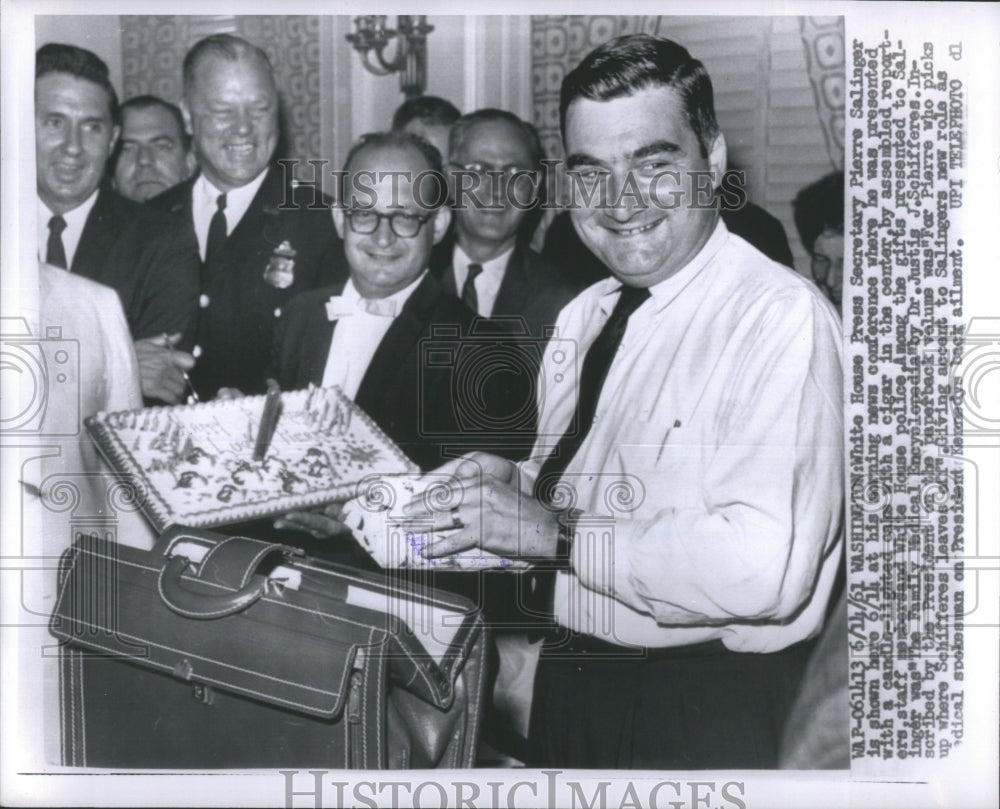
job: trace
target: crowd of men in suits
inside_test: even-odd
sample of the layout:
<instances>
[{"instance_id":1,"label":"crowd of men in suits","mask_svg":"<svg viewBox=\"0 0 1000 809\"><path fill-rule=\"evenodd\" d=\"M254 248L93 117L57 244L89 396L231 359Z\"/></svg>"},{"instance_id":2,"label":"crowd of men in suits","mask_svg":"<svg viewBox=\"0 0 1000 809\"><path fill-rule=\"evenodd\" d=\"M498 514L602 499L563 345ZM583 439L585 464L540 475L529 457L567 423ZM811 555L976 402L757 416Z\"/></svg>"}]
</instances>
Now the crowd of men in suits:
<instances>
[{"instance_id":1,"label":"crowd of men in suits","mask_svg":"<svg viewBox=\"0 0 1000 809\"><path fill-rule=\"evenodd\" d=\"M270 376L285 389L335 384L358 403L426 473L459 454L475 458L481 485L520 491L502 529L476 543L518 556L524 504L552 500L530 484L564 472L575 456L622 473L633 463L610 449L655 439L660 456L644 460L650 494L664 497L636 515L651 522L628 537L638 549L653 525L684 534L670 558L676 565L711 566L696 543L729 543L737 558L765 523L782 538L760 543L763 562L727 560L715 569L724 585L696 587L652 564L678 591L663 594L637 570L609 590L578 570L568 586L601 592L619 612L628 642L680 651L649 660L656 678L678 669L706 683L697 712L741 683L742 695L769 682L784 693L774 717L758 704L744 731L717 742L734 700L714 711L700 748L674 718L653 712L640 720L630 699L650 699L659 687L630 666L636 685L585 726L577 712L597 690L612 688L619 668L602 669L590 682L566 685L582 656L607 650L580 640L588 623L561 618L571 632L568 665L542 649L531 727L550 729L523 746L527 713L510 721L513 754L539 764L586 766L766 766L776 758L776 726L788 708L830 590L838 552L836 505L807 518L799 476L815 475L836 502L838 473L820 469L829 454L828 426L836 427L832 322L820 302L775 263L792 264L787 240L778 221L755 206L701 216L687 211L668 220L633 211L602 219L559 215L540 254L529 246L542 214L538 206L461 204L460 186L429 205L402 178L428 173L483 182L539 176L545 154L535 127L504 110L484 109L462 114L442 98L413 98L398 109L390 131L365 136L352 147L343 167L346 178L375 177L368 205L317 197L315 187L293 183L279 163L279 95L271 64L262 50L236 36L215 34L196 43L184 58L181 104L143 95L120 105L103 61L80 47L49 43L38 50L35 81L39 259L116 290L128 324L145 402L171 403L262 393ZM686 155L693 169L725 170L725 144L717 130L695 132L670 118L672 143L653 137L622 157L599 138L612 104L623 143L635 136L627 121L653 121L646 94L672 114L676 90L655 77L661 62L696 63L682 50L644 38L616 45L636 64L649 63L649 76L617 90L564 90L564 135L573 160L595 162L606 175L650 151ZM595 397L614 366L594 370L598 348L610 357L643 349L590 324L609 318L617 329L644 328L649 348L635 360L638 376L616 381L621 410L615 417L596 407L583 424L545 345L557 326L580 346L581 398L592 375ZM758 430L752 440L776 439L764 417L756 418L744 394L771 385L783 391L782 410L766 417L799 423L801 453L760 460L730 450L728 429ZM751 344L766 332L790 342L757 355L728 341L689 337L716 326L695 304L657 331L661 312L684 295L727 310L727 326ZM288 514L273 527L326 538L342 532L336 509ZM792 575L794 592L743 600L726 591L756 569L764 577ZM574 509L534 523L571 539L578 514ZM456 360L436 367L421 351L435 339L449 340ZM658 759L655 727L673 722L674 751ZM784 354L807 331L829 355ZM463 398L460 371L466 354L477 395ZM730 394L717 373L745 374L743 393ZM675 352L689 379L653 363ZM509 470L540 456L527 483ZM728 274L733 266L761 279L754 288ZM669 436L648 420L668 416L675 435ZM677 344L657 350L658 334L669 333ZM678 469L687 476L682 485L664 483ZM748 681L745 660L763 660ZM755 624L770 619L784 627L772 632ZM705 397L701 410L680 391ZM521 589L495 599L516 604ZM701 457L714 441L720 458ZM726 254L722 270L708 250ZM668 288L675 273L688 285ZM624 715L634 724L612 732ZM584 68L603 71L600 58Z\"/></svg>"}]
</instances>

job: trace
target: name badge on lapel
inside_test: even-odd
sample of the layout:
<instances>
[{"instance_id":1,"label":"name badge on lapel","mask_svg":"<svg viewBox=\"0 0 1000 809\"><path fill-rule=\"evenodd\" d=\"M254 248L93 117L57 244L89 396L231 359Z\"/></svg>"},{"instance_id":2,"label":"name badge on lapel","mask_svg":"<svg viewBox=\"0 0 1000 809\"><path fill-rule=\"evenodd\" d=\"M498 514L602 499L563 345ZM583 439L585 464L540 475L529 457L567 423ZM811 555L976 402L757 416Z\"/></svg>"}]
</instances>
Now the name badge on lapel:
<instances>
[{"instance_id":1,"label":"name badge on lapel","mask_svg":"<svg viewBox=\"0 0 1000 809\"><path fill-rule=\"evenodd\" d=\"M297 252L291 245L289 241L285 240L281 242L273 252L264 271L263 278L265 282L278 289L284 289L294 284L295 257Z\"/></svg>"}]
</instances>

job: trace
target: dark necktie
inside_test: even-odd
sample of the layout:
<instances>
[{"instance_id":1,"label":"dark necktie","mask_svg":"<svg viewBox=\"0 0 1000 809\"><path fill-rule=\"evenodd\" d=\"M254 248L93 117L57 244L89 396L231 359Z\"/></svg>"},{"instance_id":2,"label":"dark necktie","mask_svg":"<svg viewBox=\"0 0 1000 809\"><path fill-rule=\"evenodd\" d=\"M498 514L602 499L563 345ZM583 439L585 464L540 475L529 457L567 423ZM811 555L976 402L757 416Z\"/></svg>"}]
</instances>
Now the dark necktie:
<instances>
[{"instance_id":1,"label":"dark necktie","mask_svg":"<svg viewBox=\"0 0 1000 809\"><path fill-rule=\"evenodd\" d=\"M47 242L46 263L64 269L68 269L68 265L65 251L61 236L67 225L65 219L60 215L56 215L51 217L48 224L49 234Z\"/></svg>"},{"instance_id":2,"label":"dark necktie","mask_svg":"<svg viewBox=\"0 0 1000 809\"><path fill-rule=\"evenodd\" d=\"M225 245L227 238L227 224L224 212L227 205L226 194L220 194L217 198L217 209L210 222L208 233L205 257L206 263Z\"/></svg>"},{"instance_id":3,"label":"dark necktie","mask_svg":"<svg viewBox=\"0 0 1000 809\"><path fill-rule=\"evenodd\" d=\"M472 311L478 313L478 297L474 282L477 277L483 272L483 268L481 264L477 263L470 263L468 266L468 273L462 288L461 299Z\"/></svg>"},{"instance_id":4,"label":"dark necktie","mask_svg":"<svg viewBox=\"0 0 1000 809\"><path fill-rule=\"evenodd\" d=\"M542 466L536 480L535 497L547 503L551 502L553 488L587 436L592 426L600 393L609 369L626 330L629 317L650 295L648 288L623 286L620 296L608 320L587 352L580 375L577 407L566 431Z\"/></svg>"}]
</instances>

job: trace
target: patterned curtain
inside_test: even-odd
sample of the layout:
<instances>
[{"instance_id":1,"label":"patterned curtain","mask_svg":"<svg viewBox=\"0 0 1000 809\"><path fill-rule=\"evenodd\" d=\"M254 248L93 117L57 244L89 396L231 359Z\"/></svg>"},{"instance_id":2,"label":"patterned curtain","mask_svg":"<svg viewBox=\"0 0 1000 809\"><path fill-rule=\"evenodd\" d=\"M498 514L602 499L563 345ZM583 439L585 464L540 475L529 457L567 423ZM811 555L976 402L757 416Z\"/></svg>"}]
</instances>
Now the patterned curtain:
<instances>
[{"instance_id":1,"label":"patterned curtain","mask_svg":"<svg viewBox=\"0 0 1000 809\"><path fill-rule=\"evenodd\" d=\"M319 19L315 16L284 15L274 16L122 16L123 99L149 92L175 103L182 97L181 71L184 56L190 46L205 36L216 33L233 33L264 49L274 67L281 100L285 146L281 151L290 157L305 160L321 156Z\"/></svg>"},{"instance_id":2,"label":"patterned curtain","mask_svg":"<svg viewBox=\"0 0 1000 809\"><path fill-rule=\"evenodd\" d=\"M803 17L801 25L801 31L810 80L813 87L819 119L824 133L831 162L834 168L839 170L843 168L845 117L845 47L842 17Z\"/></svg>"}]
</instances>

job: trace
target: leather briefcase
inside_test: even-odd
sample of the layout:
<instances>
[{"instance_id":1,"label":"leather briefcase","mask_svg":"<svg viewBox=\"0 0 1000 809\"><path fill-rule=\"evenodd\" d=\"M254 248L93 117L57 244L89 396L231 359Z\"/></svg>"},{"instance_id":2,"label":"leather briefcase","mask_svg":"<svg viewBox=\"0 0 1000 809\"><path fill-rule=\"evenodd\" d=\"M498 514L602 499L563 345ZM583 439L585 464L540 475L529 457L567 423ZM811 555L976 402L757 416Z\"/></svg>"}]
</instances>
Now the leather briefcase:
<instances>
[{"instance_id":1,"label":"leather briefcase","mask_svg":"<svg viewBox=\"0 0 1000 809\"><path fill-rule=\"evenodd\" d=\"M120 768L460 768L474 765L485 679L486 627L470 601L363 571L310 559L297 549L253 539L171 527L151 552L82 536L63 557L59 595L50 624L50 632L61 640L60 699L64 765Z\"/></svg>"}]
</instances>

